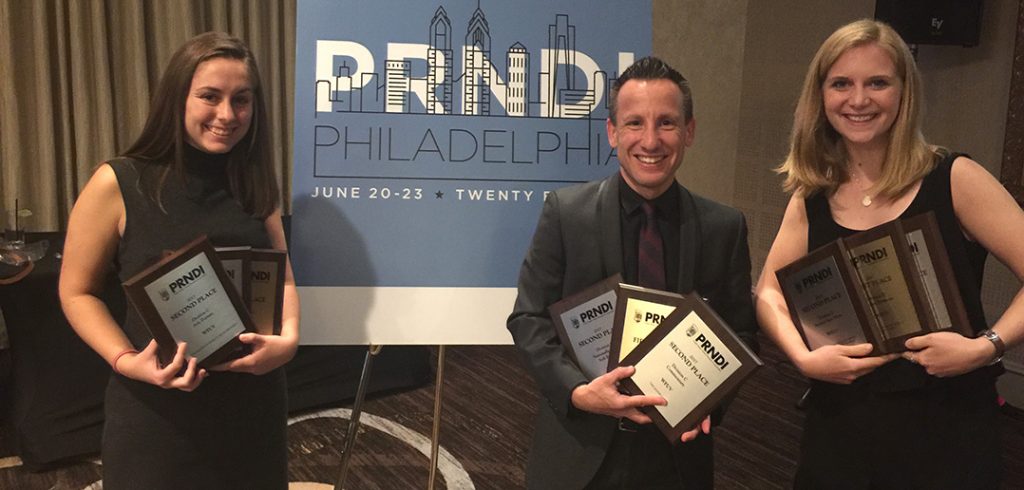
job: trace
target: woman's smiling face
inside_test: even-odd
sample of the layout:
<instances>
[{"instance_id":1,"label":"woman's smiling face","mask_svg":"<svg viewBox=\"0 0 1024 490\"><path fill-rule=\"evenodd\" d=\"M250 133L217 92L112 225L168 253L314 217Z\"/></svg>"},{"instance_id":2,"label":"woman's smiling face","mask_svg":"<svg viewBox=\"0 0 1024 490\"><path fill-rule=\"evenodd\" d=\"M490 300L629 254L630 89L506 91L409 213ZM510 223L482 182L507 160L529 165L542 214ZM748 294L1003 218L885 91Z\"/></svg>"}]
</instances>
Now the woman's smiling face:
<instances>
[{"instance_id":1,"label":"woman's smiling face","mask_svg":"<svg viewBox=\"0 0 1024 490\"><path fill-rule=\"evenodd\" d=\"M243 138L250 128L253 114L253 91L249 80L248 69L243 61L229 58L213 58L199 64L195 71L186 101L184 121L188 143L200 150L216 154L228 152Z\"/></svg>"}]
</instances>

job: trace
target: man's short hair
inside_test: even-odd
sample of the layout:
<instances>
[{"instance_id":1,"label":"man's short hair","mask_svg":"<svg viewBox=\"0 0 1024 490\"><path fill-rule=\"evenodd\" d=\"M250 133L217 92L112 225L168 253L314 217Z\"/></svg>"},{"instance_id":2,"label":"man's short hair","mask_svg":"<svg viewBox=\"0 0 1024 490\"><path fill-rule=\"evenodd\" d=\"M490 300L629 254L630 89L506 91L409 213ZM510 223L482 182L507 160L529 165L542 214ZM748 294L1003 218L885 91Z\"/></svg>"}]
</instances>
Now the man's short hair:
<instances>
[{"instance_id":1,"label":"man's short hair","mask_svg":"<svg viewBox=\"0 0 1024 490\"><path fill-rule=\"evenodd\" d=\"M653 56L647 56L635 62L620 74L612 86L609 96L609 117L612 122L616 123L617 96L622 86L630 80L651 80L666 79L675 83L679 88L682 94L682 111L687 122L693 118L693 107L692 94L688 82L684 76L661 59Z\"/></svg>"}]
</instances>

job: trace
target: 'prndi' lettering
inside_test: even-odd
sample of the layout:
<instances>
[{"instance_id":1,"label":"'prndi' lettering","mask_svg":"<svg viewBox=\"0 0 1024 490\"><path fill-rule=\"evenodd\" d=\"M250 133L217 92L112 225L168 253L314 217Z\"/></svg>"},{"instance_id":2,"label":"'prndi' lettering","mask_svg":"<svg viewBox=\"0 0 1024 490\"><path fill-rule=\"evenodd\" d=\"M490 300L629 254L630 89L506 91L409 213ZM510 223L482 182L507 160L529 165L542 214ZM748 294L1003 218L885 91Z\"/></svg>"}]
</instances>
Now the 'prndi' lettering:
<instances>
[{"instance_id":1,"label":"'prndi' lettering","mask_svg":"<svg viewBox=\"0 0 1024 490\"><path fill-rule=\"evenodd\" d=\"M176 294L178 290L183 288L205 274L205 268L201 265L193 269L188 273L179 277L179 278L172 282L168 285L171 292Z\"/></svg>"},{"instance_id":2,"label":"'prndi' lettering","mask_svg":"<svg viewBox=\"0 0 1024 490\"><path fill-rule=\"evenodd\" d=\"M609 300L599 305L584 311L579 315L579 319L584 323L591 321L613 311L612 302Z\"/></svg>"},{"instance_id":3,"label":"'prndi' lettering","mask_svg":"<svg viewBox=\"0 0 1024 490\"><path fill-rule=\"evenodd\" d=\"M730 363L721 352L720 353L708 338L702 333L694 337L694 342L699 345L702 350L706 353L711 361L720 369L725 369Z\"/></svg>"},{"instance_id":4,"label":"'prndi' lettering","mask_svg":"<svg viewBox=\"0 0 1024 490\"><path fill-rule=\"evenodd\" d=\"M801 278L801 284L806 288L811 287L823 281L832 277L833 275L831 267L825 267L825 268Z\"/></svg>"},{"instance_id":5,"label":"'prndi' lettering","mask_svg":"<svg viewBox=\"0 0 1024 490\"><path fill-rule=\"evenodd\" d=\"M887 258L887 248L882 247L866 253L860 254L852 258L853 266L859 267L861 263L866 264L870 264L876 261Z\"/></svg>"}]
</instances>

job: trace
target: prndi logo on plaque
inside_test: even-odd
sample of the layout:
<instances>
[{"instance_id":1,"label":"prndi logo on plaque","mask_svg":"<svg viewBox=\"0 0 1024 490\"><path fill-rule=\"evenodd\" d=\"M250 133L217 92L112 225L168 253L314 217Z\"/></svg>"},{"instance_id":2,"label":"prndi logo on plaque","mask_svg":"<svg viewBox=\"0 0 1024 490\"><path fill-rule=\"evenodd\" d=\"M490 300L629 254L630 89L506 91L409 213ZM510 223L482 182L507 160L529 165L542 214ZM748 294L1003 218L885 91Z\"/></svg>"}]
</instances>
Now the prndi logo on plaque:
<instances>
[{"instance_id":1,"label":"prndi logo on plaque","mask_svg":"<svg viewBox=\"0 0 1024 490\"><path fill-rule=\"evenodd\" d=\"M627 355L619 365L635 365L634 375L620 382L620 389L631 395L655 395L664 397L669 404L662 406L649 406L641 408L672 443L678 443L682 433L692 428L727 396L732 392L763 363L732 331L714 311L695 293L677 297L664 297L677 307ZM619 296L656 293L651 290L633 289L628 292L620 288Z\"/></svg>"},{"instance_id":2,"label":"prndi logo on plaque","mask_svg":"<svg viewBox=\"0 0 1024 490\"><path fill-rule=\"evenodd\" d=\"M617 302L607 369L613 369L639 344L675 310L683 299L683 296L676 293L651 289L627 284L619 283L616 287Z\"/></svg>"},{"instance_id":3,"label":"prndi logo on plaque","mask_svg":"<svg viewBox=\"0 0 1024 490\"><path fill-rule=\"evenodd\" d=\"M835 344L854 344L869 342L875 345L874 354L904 351L907 338L934 331L951 330L970 336L970 325L935 217L930 211L924 214L887 223L823 245L776 272L793 321L809 349Z\"/></svg>"},{"instance_id":4,"label":"prndi logo on plaque","mask_svg":"<svg viewBox=\"0 0 1024 490\"><path fill-rule=\"evenodd\" d=\"M587 376L592 379L607 372L615 310L616 298L616 288L622 277L618 273L551 305L549 310L557 335L570 356Z\"/></svg>"},{"instance_id":5,"label":"prndi logo on plaque","mask_svg":"<svg viewBox=\"0 0 1024 490\"><path fill-rule=\"evenodd\" d=\"M139 314L157 342L160 362L165 365L172 361L180 341L188 343L186 355L196 357L199 367L208 367L245 354L249 348L239 341L238 335L245 331L254 331L254 323L245 307L240 293L235 290L214 249L205 236L201 236L134 275L123 283L127 298Z\"/></svg>"}]
</instances>

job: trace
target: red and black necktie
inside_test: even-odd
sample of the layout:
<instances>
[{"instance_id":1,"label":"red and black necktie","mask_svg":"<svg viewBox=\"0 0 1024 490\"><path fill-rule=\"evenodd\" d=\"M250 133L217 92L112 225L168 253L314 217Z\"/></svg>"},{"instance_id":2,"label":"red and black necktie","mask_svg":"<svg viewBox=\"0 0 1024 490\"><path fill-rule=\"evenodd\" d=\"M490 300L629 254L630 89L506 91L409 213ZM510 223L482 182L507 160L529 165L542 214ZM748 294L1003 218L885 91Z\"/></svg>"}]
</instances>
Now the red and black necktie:
<instances>
[{"instance_id":1,"label":"red and black necktie","mask_svg":"<svg viewBox=\"0 0 1024 490\"><path fill-rule=\"evenodd\" d=\"M666 288L664 257L664 248L661 234L659 230L656 217L657 211L650 202L643 202L642 206L645 216L639 233L638 250L638 281L640 286L661 290Z\"/></svg>"}]
</instances>

